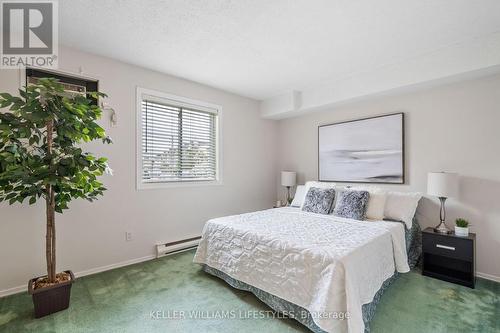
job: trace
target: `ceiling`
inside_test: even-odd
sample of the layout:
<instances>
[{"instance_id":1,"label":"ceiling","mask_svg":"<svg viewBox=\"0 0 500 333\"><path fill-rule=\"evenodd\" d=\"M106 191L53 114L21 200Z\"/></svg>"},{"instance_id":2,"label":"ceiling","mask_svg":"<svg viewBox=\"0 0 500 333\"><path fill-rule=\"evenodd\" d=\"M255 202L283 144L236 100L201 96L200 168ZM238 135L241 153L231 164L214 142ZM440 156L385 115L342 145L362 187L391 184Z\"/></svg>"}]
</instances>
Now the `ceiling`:
<instances>
[{"instance_id":1,"label":"ceiling","mask_svg":"<svg viewBox=\"0 0 500 333\"><path fill-rule=\"evenodd\" d=\"M259 100L268 100L280 95L347 79L396 64L414 64L421 57L427 57L441 50L500 33L500 1L496 0L323 0L294 1L276 0L212 0L200 1L186 0L168 1L152 0L130 1L108 0L65 0L59 2L60 38L62 44L85 51L105 56L195 81Z\"/></svg>"}]
</instances>

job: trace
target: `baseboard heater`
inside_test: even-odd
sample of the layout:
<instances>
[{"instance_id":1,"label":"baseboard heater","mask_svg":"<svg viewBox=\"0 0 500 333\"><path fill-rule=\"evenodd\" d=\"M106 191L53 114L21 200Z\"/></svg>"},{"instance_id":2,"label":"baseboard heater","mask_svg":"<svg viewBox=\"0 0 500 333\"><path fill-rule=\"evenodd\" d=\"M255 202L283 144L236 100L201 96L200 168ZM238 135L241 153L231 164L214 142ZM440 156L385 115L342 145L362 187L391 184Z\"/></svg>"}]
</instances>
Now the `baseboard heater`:
<instances>
[{"instance_id":1,"label":"baseboard heater","mask_svg":"<svg viewBox=\"0 0 500 333\"><path fill-rule=\"evenodd\" d=\"M183 240L162 244L156 244L157 254L157 258L176 253L184 251L197 247L201 238L202 237L196 237Z\"/></svg>"}]
</instances>

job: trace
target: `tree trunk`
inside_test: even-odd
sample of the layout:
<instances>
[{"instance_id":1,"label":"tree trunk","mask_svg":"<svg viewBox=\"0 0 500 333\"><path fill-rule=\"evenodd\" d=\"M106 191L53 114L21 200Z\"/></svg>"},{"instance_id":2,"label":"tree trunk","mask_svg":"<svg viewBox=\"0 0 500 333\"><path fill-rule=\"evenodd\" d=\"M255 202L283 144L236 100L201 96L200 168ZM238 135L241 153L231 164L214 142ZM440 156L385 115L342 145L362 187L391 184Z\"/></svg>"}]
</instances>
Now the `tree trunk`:
<instances>
[{"instance_id":1,"label":"tree trunk","mask_svg":"<svg viewBox=\"0 0 500 333\"><path fill-rule=\"evenodd\" d=\"M55 194L52 185L48 184L46 186L46 217L47 221L46 228L46 251L47 271L49 283L56 283L56 260L55 249L56 242L55 233ZM53 120L49 120L46 127L47 131L47 152L51 159L53 140Z\"/></svg>"}]
</instances>

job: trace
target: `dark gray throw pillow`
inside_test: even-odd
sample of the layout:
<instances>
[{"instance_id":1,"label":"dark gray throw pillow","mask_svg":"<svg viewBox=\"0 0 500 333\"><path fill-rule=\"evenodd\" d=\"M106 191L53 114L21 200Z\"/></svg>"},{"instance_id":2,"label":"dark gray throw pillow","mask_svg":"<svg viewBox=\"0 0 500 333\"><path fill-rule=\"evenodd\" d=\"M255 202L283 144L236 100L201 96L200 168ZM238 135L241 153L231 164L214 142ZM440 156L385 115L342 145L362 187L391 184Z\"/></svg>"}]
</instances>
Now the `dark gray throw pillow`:
<instances>
[{"instance_id":1,"label":"dark gray throw pillow","mask_svg":"<svg viewBox=\"0 0 500 333\"><path fill-rule=\"evenodd\" d=\"M330 211L335 198L335 190L332 188L319 188L311 187L307 193L304 202L302 209L303 211L316 213L323 214L329 214Z\"/></svg>"},{"instance_id":2,"label":"dark gray throw pillow","mask_svg":"<svg viewBox=\"0 0 500 333\"><path fill-rule=\"evenodd\" d=\"M359 220L364 220L368 201L369 197L369 192L365 191L346 190L339 193L334 211L334 215L346 218L354 219Z\"/></svg>"}]
</instances>

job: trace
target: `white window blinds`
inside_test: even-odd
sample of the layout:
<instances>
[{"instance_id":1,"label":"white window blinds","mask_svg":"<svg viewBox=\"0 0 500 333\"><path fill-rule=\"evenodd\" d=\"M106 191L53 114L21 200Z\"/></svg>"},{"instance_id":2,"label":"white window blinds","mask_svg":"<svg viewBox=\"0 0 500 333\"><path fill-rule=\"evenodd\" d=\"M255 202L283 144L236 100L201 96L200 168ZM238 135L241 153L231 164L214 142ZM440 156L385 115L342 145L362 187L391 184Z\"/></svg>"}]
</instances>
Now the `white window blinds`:
<instances>
[{"instance_id":1,"label":"white window blinds","mask_svg":"<svg viewBox=\"0 0 500 333\"><path fill-rule=\"evenodd\" d=\"M153 98L144 97L141 103L142 147L142 183L151 183L206 181L217 181L217 113L196 109L196 107L186 107L179 103L159 102Z\"/></svg>"}]
</instances>

